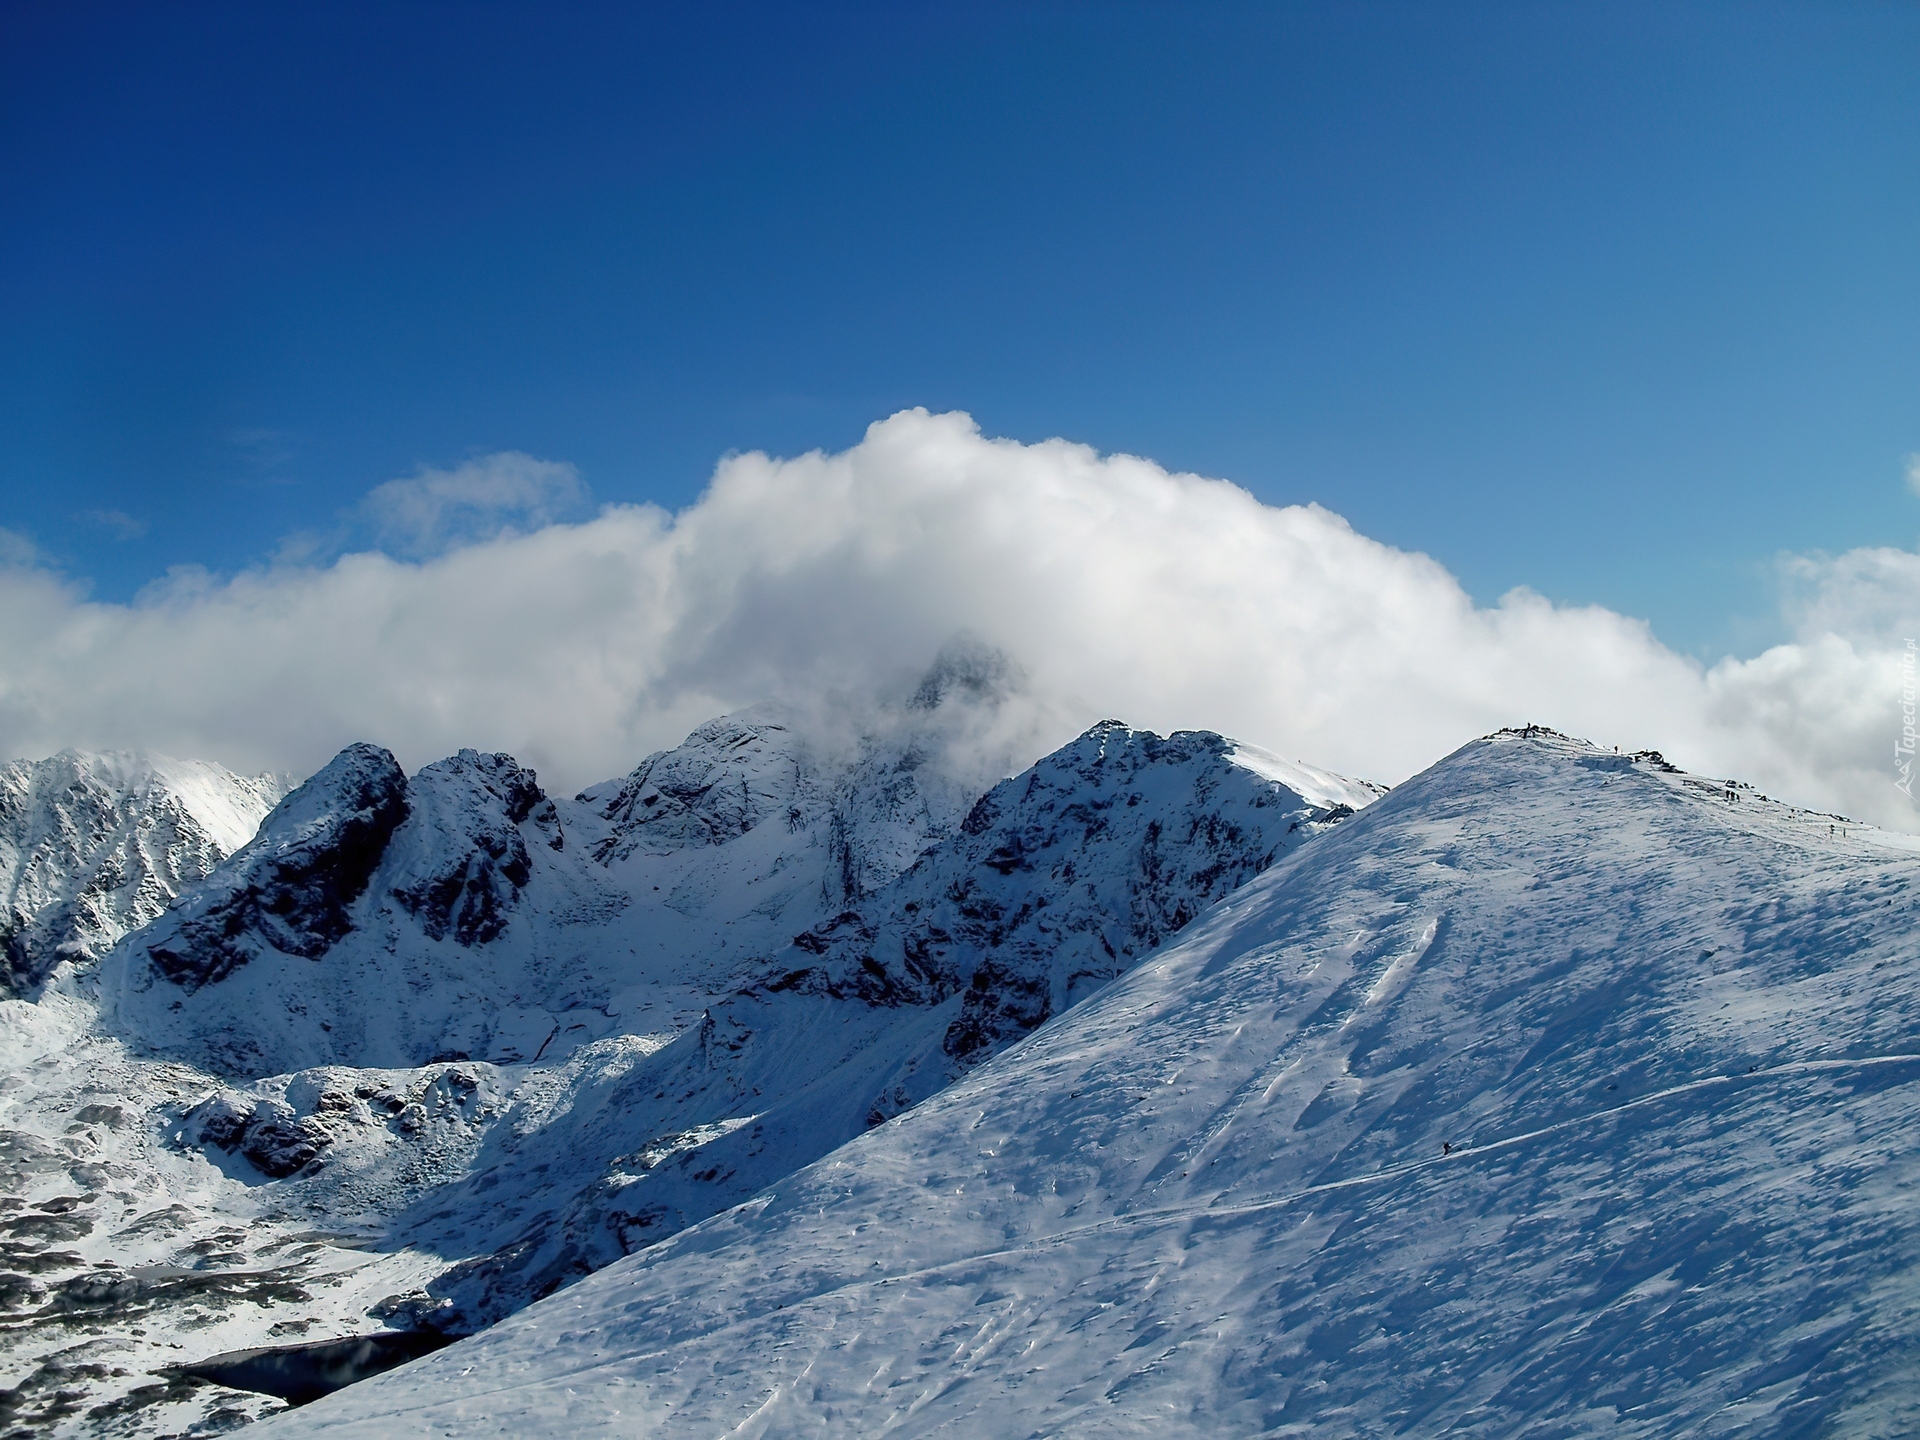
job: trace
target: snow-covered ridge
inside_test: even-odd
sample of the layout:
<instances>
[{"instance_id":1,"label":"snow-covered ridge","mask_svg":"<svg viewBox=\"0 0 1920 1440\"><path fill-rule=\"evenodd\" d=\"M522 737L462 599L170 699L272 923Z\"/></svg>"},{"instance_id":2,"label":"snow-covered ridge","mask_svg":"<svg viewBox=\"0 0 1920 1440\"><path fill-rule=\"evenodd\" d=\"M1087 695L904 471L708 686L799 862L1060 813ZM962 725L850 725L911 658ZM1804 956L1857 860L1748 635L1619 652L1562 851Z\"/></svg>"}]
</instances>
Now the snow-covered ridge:
<instances>
[{"instance_id":1,"label":"snow-covered ridge","mask_svg":"<svg viewBox=\"0 0 1920 1440\"><path fill-rule=\"evenodd\" d=\"M41 761L14 761L0 766L0 983L0 992L30 994L62 958L84 964L109 950L123 935L155 919L177 895L250 840L262 818L288 789L287 776L238 776L213 763L116 752L91 754L70 750Z\"/></svg>"},{"instance_id":2,"label":"snow-covered ridge","mask_svg":"<svg viewBox=\"0 0 1920 1440\"><path fill-rule=\"evenodd\" d=\"M1376 798L1380 788L1298 766L1206 732L1181 732L1165 739L1110 720L979 798L956 836L858 909L845 910L797 937L767 987L862 998L873 1004L935 1004L958 995L962 1006L942 1042L947 1056L962 1062L990 1054L1102 986L1315 830Z\"/></svg>"},{"instance_id":3,"label":"snow-covered ridge","mask_svg":"<svg viewBox=\"0 0 1920 1440\"><path fill-rule=\"evenodd\" d=\"M1920 857L1855 828L1535 729L1473 743L1270 867L1124 976L960 1081L734 1208L613 1265L453 1349L269 1423L269 1436L1155 1435L1268 1434L1895 1435L1919 1421L1920 1357L1911 1322L1920 1228L1905 1197L1920 1183L1920 967L1915 966Z\"/></svg>"}]
</instances>

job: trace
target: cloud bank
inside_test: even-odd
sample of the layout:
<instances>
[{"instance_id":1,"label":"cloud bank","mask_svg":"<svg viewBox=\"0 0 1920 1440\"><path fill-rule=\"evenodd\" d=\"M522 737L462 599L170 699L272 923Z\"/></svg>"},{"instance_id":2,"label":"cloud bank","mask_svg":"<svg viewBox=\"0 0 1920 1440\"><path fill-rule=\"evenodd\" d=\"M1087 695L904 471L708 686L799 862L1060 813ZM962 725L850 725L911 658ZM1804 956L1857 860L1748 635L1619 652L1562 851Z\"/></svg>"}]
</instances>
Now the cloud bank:
<instances>
[{"instance_id":1,"label":"cloud bank","mask_svg":"<svg viewBox=\"0 0 1920 1440\"><path fill-rule=\"evenodd\" d=\"M467 461L451 471L423 466L414 476L381 484L368 493L359 509L374 525L383 543L403 554L417 556L435 553L456 544L494 538L508 532L543 527L584 507L587 493L572 465L539 460L520 452L501 452Z\"/></svg>"},{"instance_id":2,"label":"cloud bank","mask_svg":"<svg viewBox=\"0 0 1920 1440\"><path fill-rule=\"evenodd\" d=\"M1644 624L1598 607L1562 607L1522 590L1480 609L1436 561L1373 542L1321 507L1267 507L1238 487L1058 440L1031 446L983 437L968 416L908 411L877 424L846 453L727 458L700 502L675 516L649 506L612 506L577 524L551 518L584 497L570 469L509 454L379 487L366 503L388 522L403 558L377 551L217 578L181 571L128 606L92 602L17 546L0 548L0 752L39 756L65 746L150 748L250 768L311 769L351 739L379 740L413 767L465 745L511 750L565 788L620 772L709 716L764 699L908 692L936 649L963 630L1005 650L1027 674L1036 747L1108 714L1158 729L1208 727L1349 773L1395 783L1478 733L1530 720L1625 748L1658 747L1687 768L1746 779L1794 801L1917 829L1912 805L1893 787L1902 625L1920 597L1920 556L1887 549L1792 561L1795 642L1706 668L1661 646Z\"/></svg>"}]
</instances>

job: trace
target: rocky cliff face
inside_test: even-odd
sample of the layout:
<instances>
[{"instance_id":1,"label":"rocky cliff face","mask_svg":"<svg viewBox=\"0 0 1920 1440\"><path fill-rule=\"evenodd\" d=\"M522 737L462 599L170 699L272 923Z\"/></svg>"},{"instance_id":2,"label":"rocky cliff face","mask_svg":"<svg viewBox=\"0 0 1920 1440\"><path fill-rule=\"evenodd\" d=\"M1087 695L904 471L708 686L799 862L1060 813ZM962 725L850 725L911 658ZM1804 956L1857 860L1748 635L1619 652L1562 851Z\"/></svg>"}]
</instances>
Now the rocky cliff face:
<instances>
[{"instance_id":1,"label":"rocky cliff face","mask_svg":"<svg viewBox=\"0 0 1920 1440\"><path fill-rule=\"evenodd\" d=\"M367 887L393 833L408 813L406 777L389 752L367 744L347 749L273 810L257 835L212 882L204 885L170 913L144 948L156 971L188 992L226 977L266 949L315 961L353 928L350 908Z\"/></svg>"},{"instance_id":2,"label":"rocky cliff face","mask_svg":"<svg viewBox=\"0 0 1920 1440\"><path fill-rule=\"evenodd\" d=\"M59 960L90 963L121 938L158 917L174 899L250 839L260 821L287 788L284 776L237 776L215 764L119 753L91 755L68 750L47 760L0 765L0 994L32 994Z\"/></svg>"},{"instance_id":3,"label":"rocky cliff face","mask_svg":"<svg viewBox=\"0 0 1920 1440\"><path fill-rule=\"evenodd\" d=\"M942 1042L947 1055L962 1063L983 1058L1110 981L1216 901L1270 866L1287 849L1377 796L1379 788L1280 760L1206 732L1182 732L1166 739L1108 721L1024 773L995 787L972 806L957 835L858 908L845 910L796 937L783 970L767 987L855 997L870 1003L933 1005L957 994L962 1006Z\"/></svg>"},{"instance_id":4,"label":"rocky cliff face","mask_svg":"<svg viewBox=\"0 0 1920 1440\"><path fill-rule=\"evenodd\" d=\"M412 848L393 878L392 894L417 920L429 940L449 938L465 948L484 944L500 936L523 888L532 881L533 867L527 839L554 852L565 850L566 839L556 807L538 786L535 774L503 754L484 755L467 748L452 758L424 768L411 782L411 802L420 812L419 822L407 833Z\"/></svg>"},{"instance_id":5,"label":"rocky cliff face","mask_svg":"<svg viewBox=\"0 0 1920 1440\"><path fill-rule=\"evenodd\" d=\"M615 874L698 869L706 873L696 887L730 905L734 892L716 877L752 855L740 885L778 874L806 918L821 908L850 902L882 887L953 833L994 773L956 741L955 726L935 691L856 738L822 741L809 718L772 705L702 724L679 747L650 756L627 777L590 788L575 798L584 813L577 822L594 833L589 853ZM800 890L790 884L804 872L807 882ZM700 853L731 846L724 857Z\"/></svg>"},{"instance_id":6,"label":"rocky cliff face","mask_svg":"<svg viewBox=\"0 0 1920 1440\"><path fill-rule=\"evenodd\" d=\"M532 1055L553 1026L541 1002L580 989L586 961L554 962L561 931L601 927L625 907L625 895L568 838L557 806L510 756L467 750L407 777L388 751L365 744L350 746L272 812L253 841L102 967L98 983L120 1032L231 1078L254 1078L331 1064L421 1065L438 1057L517 1059Z\"/></svg>"}]
</instances>

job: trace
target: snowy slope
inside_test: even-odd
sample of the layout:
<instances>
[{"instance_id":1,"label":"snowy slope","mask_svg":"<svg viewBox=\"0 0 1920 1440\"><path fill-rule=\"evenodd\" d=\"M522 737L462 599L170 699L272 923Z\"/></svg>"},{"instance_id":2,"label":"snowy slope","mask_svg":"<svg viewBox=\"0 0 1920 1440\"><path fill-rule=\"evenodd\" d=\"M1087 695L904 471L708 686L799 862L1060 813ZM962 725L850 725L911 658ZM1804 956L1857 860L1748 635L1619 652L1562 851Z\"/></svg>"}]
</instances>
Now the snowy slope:
<instances>
[{"instance_id":1,"label":"snowy slope","mask_svg":"<svg viewBox=\"0 0 1920 1440\"><path fill-rule=\"evenodd\" d=\"M941 1093L752 1199L429 1359L268 1423L266 1435L1216 1435L1224 1434L1897 1435L1920 1425L1920 1210L1918 857L1898 840L1541 732L1478 741L1282 860L1124 978Z\"/></svg>"},{"instance_id":2,"label":"snowy slope","mask_svg":"<svg viewBox=\"0 0 1920 1440\"><path fill-rule=\"evenodd\" d=\"M182 889L201 879L251 837L262 818L288 787L285 776L238 777L215 764L125 753L87 754L69 750L40 762L16 761L0 766L0 993L30 994L61 957L85 961L104 953L125 934L156 918Z\"/></svg>"},{"instance_id":3,"label":"snowy slope","mask_svg":"<svg viewBox=\"0 0 1920 1440\"><path fill-rule=\"evenodd\" d=\"M276 1403L154 1374L156 1367L252 1346L422 1326L459 1332L483 1325L779 1181L1020 1037L1041 1014L1009 1002L1039 992L1061 1007L1377 791L1196 733L1162 738L1107 724L986 795L983 687L937 672L913 703L837 740L807 718L767 708L715 721L621 779L565 800L508 757L467 751L409 776L378 746L353 746L282 802L230 861L97 964L64 964L40 1004L0 1003L0 1414L9 1433L157 1436L268 1413ZM927 957L910 992L872 993L843 976L903 967L912 949Z\"/></svg>"}]
</instances>

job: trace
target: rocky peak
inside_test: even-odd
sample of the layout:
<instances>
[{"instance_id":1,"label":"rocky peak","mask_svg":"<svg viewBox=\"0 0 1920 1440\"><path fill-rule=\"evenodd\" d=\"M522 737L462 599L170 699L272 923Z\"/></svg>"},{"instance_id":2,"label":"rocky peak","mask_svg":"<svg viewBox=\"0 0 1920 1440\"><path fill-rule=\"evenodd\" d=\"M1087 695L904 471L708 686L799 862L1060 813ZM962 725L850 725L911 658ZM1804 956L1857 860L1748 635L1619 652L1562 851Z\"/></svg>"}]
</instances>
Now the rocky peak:
<instances>
[{"instance_id":1,"label":"rocky peak","mask_svg":"<svg viewBox=\"0 0 1920 1440\"><path fill-rule=\"evenodd\" d=\"M771 988L858 997L874 1004L933 1004L960 994L963 1006L943 1045L962 1064L983 1057L1116 976L1223 896L1270 866L1282 852L1375 797L1378 788L1295 764L1205 732L1180 732L1165 738L1109 720L980 798L955 835L862 905L850 907L800 935Z\"/></svg>"},{"instance_id":2,"label":"rocky peak","mask_svg":"<svg viewBox=\"0 0 1920 1440\"><path fill-rule=\"evenodd\" d=\"M200 880L251 837L260 821L287 788L285 776L238 776L215 764L125 753L90 754L69 750L45 760L0 765L0 993L30 994L61 959L89 963L127 934L159 916L182 889Z\"/></svg>"},{"instance_id":3,"label":"rocky peak","mask_svg":"<svg viewBox=\"0 0 1920 1440\"><path fill-rule=\"evenodd\" d=\"M258 833L215 878L179 903L156 927L145 948L156 971L188 992L232 973L265 945L290 955L317 960L353 927L348 908L365 890L393 834L408 814L407 778L390 752L367 743L350 746L273 810Z\"/></svg>"},{"instance_id":4,"label":"rocky peak","mask_svg":"<svg viewBox=\"0 0 1920 1440\"><path fill-rule=\"evenodd\" d=\"M608 864L636 853L667 854L692 846L719 845L748 833L770 815L787 813L802 795L805 769L797 736L783 720L745 716L724 716L696 728L679 747L651 755L623 780L588 789L576 798L610 827L593 847L594 858Z\"/></svg>"},{"instance_id":5,"label":"rocky peak","mask_svg":"<svg viewBox=\"0 0 1920 1440\"><path fill-rule=\"evenodd\" d=\"M530 828L539 842L556 851L565 849L565 837L556 808L539 787L534 772L521 766L509 755L464 749L455 756L423 768L412 780L410 790L414 816L395 845L392 894L419 922L430 939L451 937L465 947L496 939L533 870L522 826Z\"/></svg>"}]
</instances>

